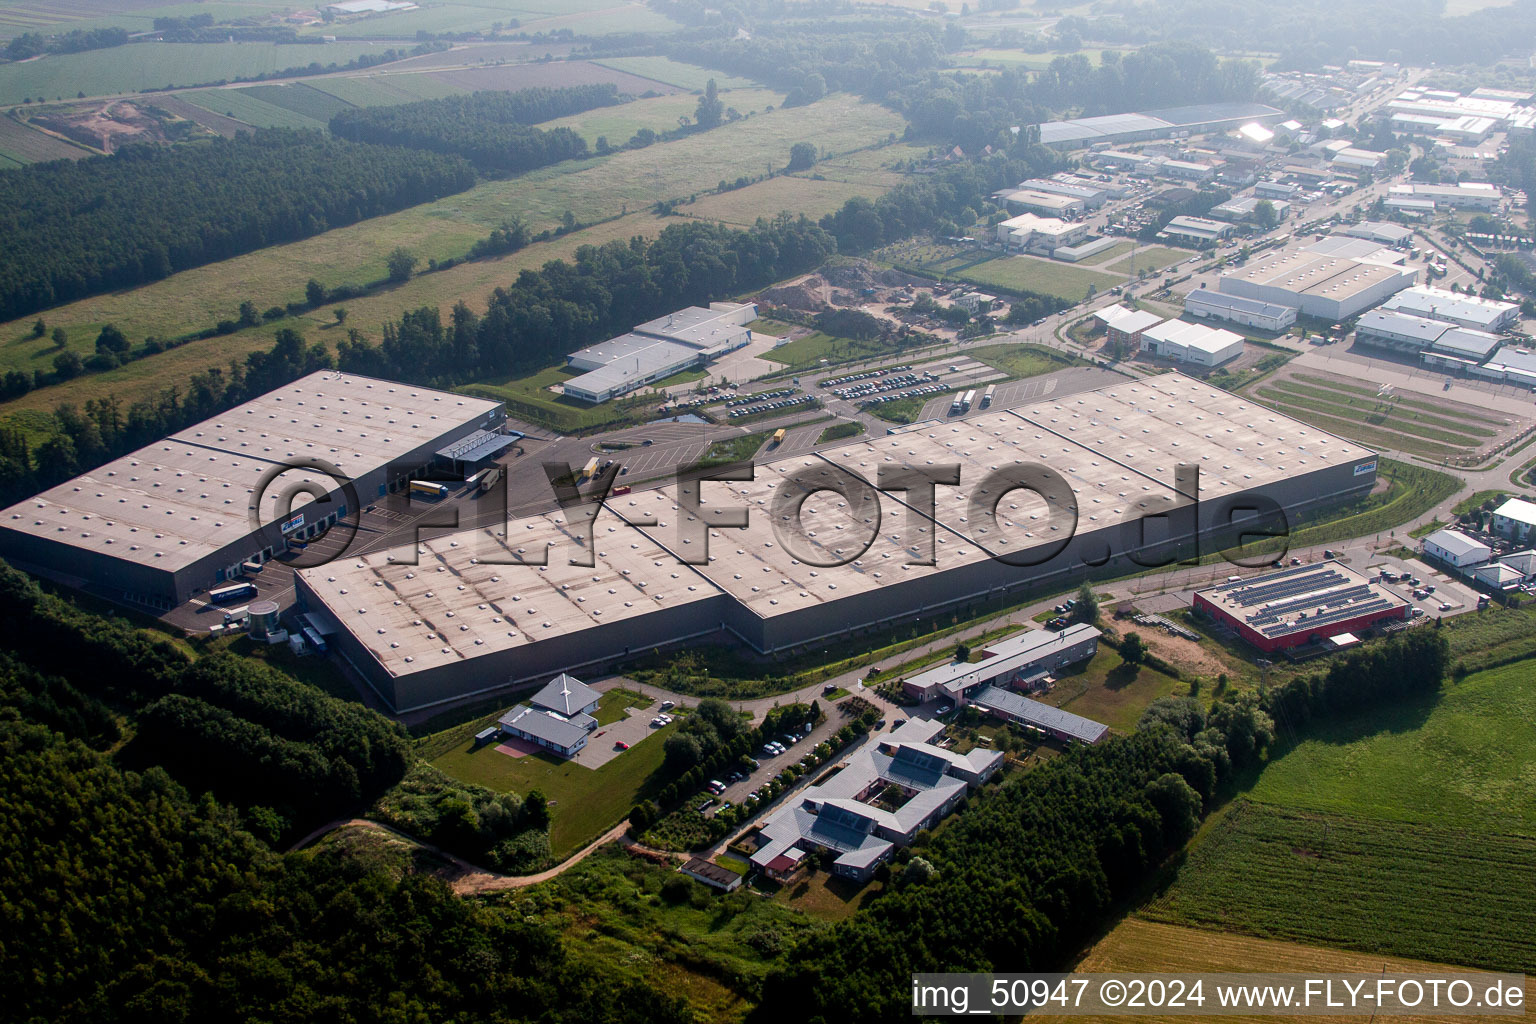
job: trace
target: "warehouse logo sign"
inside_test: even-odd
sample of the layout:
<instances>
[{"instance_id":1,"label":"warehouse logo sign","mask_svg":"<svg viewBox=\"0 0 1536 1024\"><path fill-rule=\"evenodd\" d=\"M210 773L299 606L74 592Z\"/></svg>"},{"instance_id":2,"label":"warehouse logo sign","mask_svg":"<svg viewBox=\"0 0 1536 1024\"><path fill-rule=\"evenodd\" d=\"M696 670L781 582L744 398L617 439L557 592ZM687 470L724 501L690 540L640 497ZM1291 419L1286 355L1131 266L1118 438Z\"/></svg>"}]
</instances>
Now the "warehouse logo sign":
<instances>
[{"instance_id":1,"label":"warehouse logo sign","mask_svg":"<svg viewBox=\"0 0 1536 1024\"><path fill-rule=\"evenodd\" d=\"M1353 475L1357 477L1377 471L1377 460L1370 460L1370 461L1356 465L1353 471Z\"/></svg>"}]
</instances>

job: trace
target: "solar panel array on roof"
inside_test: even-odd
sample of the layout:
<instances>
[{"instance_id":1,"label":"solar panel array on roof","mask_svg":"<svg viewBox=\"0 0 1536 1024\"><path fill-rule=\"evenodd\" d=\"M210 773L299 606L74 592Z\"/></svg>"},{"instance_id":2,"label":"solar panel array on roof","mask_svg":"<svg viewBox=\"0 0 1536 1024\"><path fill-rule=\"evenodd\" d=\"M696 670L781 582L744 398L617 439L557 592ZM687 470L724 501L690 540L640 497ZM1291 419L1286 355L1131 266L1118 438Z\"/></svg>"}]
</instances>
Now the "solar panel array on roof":
<instances>
[{"instance_id":1,"label":"solar panel array on roof","mask_svg":"<svg viewBox=\"0 0 1536 1024\"><path fill-rule=\"evenodd\" d=\"M1293 567L1213 588L1203 593L1206 598L1237 617L1245 625L1268 639L1313 630L1370 613L1387 610L1404 602L1357 573L1334 561L1314 566Z\"/></svg>"}]
</instances>

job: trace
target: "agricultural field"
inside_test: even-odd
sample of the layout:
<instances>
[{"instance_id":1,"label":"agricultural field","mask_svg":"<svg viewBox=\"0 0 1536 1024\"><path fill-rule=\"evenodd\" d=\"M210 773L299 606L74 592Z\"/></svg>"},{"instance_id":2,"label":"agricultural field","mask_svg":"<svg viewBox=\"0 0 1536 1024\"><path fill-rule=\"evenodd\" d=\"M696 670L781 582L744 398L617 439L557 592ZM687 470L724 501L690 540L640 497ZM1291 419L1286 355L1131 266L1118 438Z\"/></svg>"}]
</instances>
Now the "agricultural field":
<instances>
[{"instance_id":1,"label":"agricultural field","mask_svg":"<svg viewBox=\"0 0 1536 1024\"><path fill-rule=\"evenodd\" d=\"M221 22L288 11L292 9L292 4L265 2L258 0L200 0L196 3L165 3L159 0L16 0L0 0L0 39L25 32L51 33L79 29L122 27L132 31L150 31L156 16L185 16L198 13L209 13Z\"/></svg>"},{"instance_id":2,"label":"agricultural field","mask_svg":"<svg viewBox=\"0 0 1536 1024\"><path fill-rule=\"evenodd\" d=\"M578 114L541 123L540 128L566 127L581 135L592 146L599 137L605 137L611 146L623 146L640 128L648 128L657 133L677 129L679 117L693 117L699 98L687 93L674 94L637 99L621 105L595 108ZM722 92L722 100L743 115L757 114L780 102L780 95L770 90L750 88Z\"/></svg>"},{"instance_id":3,"label":"agricultural field","mask_svg":"<svg viewBox=\"0 0 1536 1024\"><path fill-rule=\"evenodd\" d=\"M1365 952L1512 971L1536 970L1536 837L1313 812L1240 800L1219 813L1195 841L1171 888L1138 914L1151 920L1338 947ZM1423 774L1417 770L1408 778L1391 779L1393 789L1409 789Z\"/></svg>"},{"instance_id":4,"label":"agricultural field","mask_svg":"<svg viewBox=\"0 0 1536 1024\"><path fill-rule=\"evenodd\" d=\"M714 79L719 90L756 87L756 83L746 79L727 75L715 70L679 62L660 56L637 56L600 59L594 63L687 91L702 91L710 79Z\"/></svg>"},{"instance_id":5,"label":"agricultural field","mask_svg":"<svg viewBox=\"0 0 1536 1024\"><path fill-rule=\"evenodd\" d=\"M361 107L393 105L462 94L465 90L455 85L441 81L429 73L393 74L387 75L361 73L318 77L304 80L308 87L328 94L352 106Z\"/></svg>"},{"instance_id":6,"label":"agricultural field","mask_svg":"<svg viewBox=\"0 0 1536 1024\"><path fill-rule=\"evenodd\" d=\"M721 222L739 227L750 227L759 217L771 217L781 211L804 215L815 220L840 208L848 199L858 196L873 198L886 192L884 187L782 175L744 188L702 196L694 202L680 206L677 211L686 216Z\"/></svg>"},{"instance_id":7,"label":"agricultural field","mask_svg":"<svg viewBox=\"0 0 1536 1024\"><path fill-rule=\"evenodd\" d=\"M0 105L21 104L26 98L53 100L67 97L112 95L173 86L196 86L318 63L343 65L365 54L377 54L391 47L374 43L283 44L251 43L140 43L75 54L51 55L23 62L0 65Z\"/></svg>"},{"instance_id":8,"label":"agricultural field","mask_svg":"<svg viewBox=\"0 0 1536 1024\"><path fill-rule=\"evenodd\" d=\"M271 347L274 333L285 326L299 329L308 342L334 342L345 333L333 318L336 305L349 309L346 329L357 328L375 338L382 323L408 309L443 302L445 310L460 298L481 311L491 290L512 280L523 268L535 268L550 260L570 257L580 245L656 234L664 224L648 214L634 214L496 258L466 263L435 274L419 274L403 285L291 318L219 337L191 342L148 359L141 359L104 374L87 376L34 392L0 407L0 415L26 429L32 415L64 401L79 404L109 392L126 403L158 394L172 380L185 380L191 375ZM133 336L175 333L185 321L169 319L176 310L157 310L145 292L151 288L85 300L63 309L86 311L91 320L69 320L68 347L84 356L94 353L94 339L102 324L113 321ZM32 318L0 326L0 367L47 370L55 353L50 338L32 339L29 335ZM241 299L245 278L228 278L213 268L199 268L170 280L200 280L234 310ZM386 253L360 234L363 226L358 225L324 235L334 249L331 258L341 263L363 251ZM277 300L295 301L302 297L303 283L310 275L326 275L325 251L308 250L305 263L292 268L291 286ZM263 269L271 266L269 250L217 265L225 267L255 258ZM57 309L41 314L51 327L65 322ZM157 330L152 324L164 315L167 327ZM198 301L188 285L186 301ZM475 236L467 235L460 253ZM372 278L383 276L382 263Z\"/></svg>"},{"instance_id":9,"label":"agricultural field","mask_svg":"<svg viewBox=\"0 0 1536 1024\"><path fill-rule=\"evenodd\" d=\"M956 270L950 276L980 286L1015 292L1025 291L1054 296L1065 301L1076 302L1083 300L1091 288L1098 292L1125 283L1124 277L1053 261L1026 256L1001 256Z\"/></svg>"},{"instance_id":10,"label":"agricultural field","mask_svg":"<svg viewBox=\"0 0 1536 1024\"><path fill-rule=\"evenodd\" d=\"M1145 973L1266 972L1296 974L1343 973L1431 973L1445 970L1445 965L1396 957L1367 954L1127 918L1090 949L1073 968L1080 973ZM1031 1018L1049 1024L1123 1021L1123 1017L1066 1017L1032 1013ZM1453 1017L1393 1016L1398 1024L1427 1024L1432 1021L1447 1022ZM1186 1016L1143 1016L1139 1018L1151 1024L1179 1024L1190 1019ZM1274 1017L1232 1015L1222 1020L1250 1024L1274 1021ZM1315 1017L1318 1022L1345 1022L1356 1018ZM1536 984L1527 982L1527 1003L1536 993Z\"/></svg>"},{"instance_id":11,"label":"agricultural field","mask_svg":"<svg viewBox=\"0 0 1536 1024\"><path fill-rule=\"evenodd\" d=\"M1249 794L1254 801L1307 810L1442 827L1536 836L1536 729L1536 690L1530 686L1531 664L1525 663L1474 673L1459 681L1448 682L1438 701L1415 702L1371 711L1370 715L1311 723L1304 740L1265 769ZM1491 611L1463 619L1508 617L1529 630L1530 616L1518 612Z\"/></svg>"},{"instance_id":12,"label":"agricultural field","mask_svg":"<svg viewBox=\"0 0 1536 1024\"><path fill-rule=\"evenodd\" d=\"M1536 733L1528 727L1536 708L1528 661L1448 680L1441 694L1355 715L1315 721L1299 737L1285 720L1278 723L1281 753L1265 767L1244 797L1208 821L1168 889L1136 914L1140 919L1298 942L1318 942L1367 953L1528 972L1536 965L1536 796L1531 765L1536 762ZM1530 614L1522 611L1490 611L1444 627L1454 656L1530 635Z\"/></svg>"},{"instance_id":13,"label":"agricultural field","mask_svg":"<svg viewBox=\"0 0 1536 1024\"><path fill-rule=\"evenodd\" d=\"M299 114L326 125L334 115L346 109L351 109L353 105L301 82L278 84L255 85L240 91L246 95L261 101Z\"/></svg>"},{"instance_id":14,"label":"agricultural field","mask_svg":"<svg viewBox=\"0 0 1536 1024\"><path fill-rule=\"evenodd\" d=\"M537 789L549 799L552 818L550 838L551 857L558 863L622 819L638 800L650 795L651 777L662 764L664 737L676 724L655 731L630 749L595 770L542 752L513 757L498 752L493 744L475 747L472 735L495 722L503 710L424 738L418 745L420 756L449 776L502 792L514 792L523 796Z\"/></svg>"},{"instance_id":15,"label":"agricultural field","mask_svg":"<svg viewBox=\"0 0 1536 1024\"><path fill-rule=\"evenodd\" d=\"M267 102L249 89L208 89L178 93L177 98L204 109L258 128L301 128L324 130L326 123L293 110ZM273 89L282 87L268 86Z\"/></svg>"},{"instance_id":16,"label":"agricultural field","mask_svg":"<svg viewBox=\"0 0 1536 1024\"><path fill-rule=\"evenodd\" d=\"M339 39L413 39L419 31L438 34L487 31L497 24L508 27L515 21L520 23L543 17L533 9L539 5L506 0L472 0L468 2L424 3L417 10L392 12L357 18L342 19L322 28L312 27L308 32L334 35ZM572 9L579 9L585 5L579 0L572 0Z\"/></svg>"},{"instance_id":17,"label":"agricultural field","mask_svg":"<svg viewBox=\"0 0 1536 1024\"><path fill-rule=\"evenodd\" d=\"M20 123L9 116L0 116L0 166L10 167L56 159L78 159L92 154L89 150L48 134L36 128Z\"/></svg>"},{"instance_id":18,"label":"agricultural field","mask_svg":"<svg viewBox=\"0 0 1536 1024\"><path fill-rule=\"evenodd\" d=\"M587 61L575 60L558 60L547 62L517 63L500 63L476 67L446 66L436 62L419 66L440 83L465 90L517 90L535 87L556 88L610 82L616 85L620 92L635 96L668 94L681 91L675 87ZM406 70L417 71L413 60ZM430 56L441 57L445 54L435 54ZM445 55L451 57L457 50Z\"/></svg>"},{"instance_id":19,"label":"agricultural field","mask_svg":"<svg viewBox=\"0 0 1536 1024\"><path fill-rule=\"evenodd\" d=\"M510 282L519 270L570 254L577 246L657 233L666 223L648 213L657 196L683 196L715 187L735 163L781 162L793 141L808 140L838 152L875 144L901 123L898 114L838 94L808 107L781 109L672 142L545 169L521 177L484 183L464 194L194 270L130 291L97 296L42 313L48 325L67 329L70 347L88 355L101 324L114 322L136 343L146 336L174 337L232 316L243 299L262 307L302 300L306 280L316 278L328 287L384 279L384 256L396 246L406 246L423 261L456 257L511 216L523 216L535 232L554 226L567 208L583 221L602 223L498 259L465 263L443 272L418 275L405 284L342 303L350 311L346 327L376 338L381 323L422 304L436 304L445 310L461 299L480 310L492 288ZM36 391L0 408L0 413L51 408L59 401L82 402L110 391L126 402L158 392L166 380L179 379L269 345L277 327L298 326L310 341L341 337L329 305L304 316L190 344L103 374ZM53 352L26 337L35 317L0 325L0 369L49 367Z\"/></svg>"}]
</instances>

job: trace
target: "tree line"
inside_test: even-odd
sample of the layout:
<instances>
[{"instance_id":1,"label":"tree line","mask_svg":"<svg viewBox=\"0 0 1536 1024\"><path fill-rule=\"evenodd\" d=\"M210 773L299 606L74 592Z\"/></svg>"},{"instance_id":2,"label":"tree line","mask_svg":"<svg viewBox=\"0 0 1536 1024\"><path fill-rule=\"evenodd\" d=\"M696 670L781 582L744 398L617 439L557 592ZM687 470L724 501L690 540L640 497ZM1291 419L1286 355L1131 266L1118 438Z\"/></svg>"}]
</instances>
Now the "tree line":
<instances>
[{"instance_id":1,"label":"tree line","mask_svg":"<svg viewBox=\"0 0 1536 1024\"><path fill-rule=\"evenodd\" d=\"M119 27L105 27L94 29L76 29L60 34L47 36L34 32L23 33L12 38L6 45L5 56L12 60L22 60L46 54L67 54L114 47L126 44L130 38L127 30Z\"/></svg>"},{"instance_id":2,"label":"tree line","mask_svg":"<svg viewBox=\"0 0 1536 1024\"><path fill-rule=\"evenodd\" d=\"M654 239L637 238L578 248L573 261L553 260L537 270L524 269L513 283L492 293L483 316L461 303L455 306L446 325L434 305L418 309L387 325L378 345L354 333L338 344L337 363L342 370L440 387L547 366L583 346L625 332L636 324L690 304L703 304L813 269L836 249L831 237L807 219L785 213L742 230L697 221L669 225Z\"/></svg>"},{"instance_id":3,"label":"tree line","mask_svg":"<svg viewBox=\"0 0 1536 1024\"><path fill-rule=\"evenodd\" d=\"M586 140L568 128L541 130L531 125L622 101L616 86L610 83L562 88L533 88L513 92L487 91L389 106L356 108L339 112L329 121L334 136L356 142L401 146L464 157L484 172L522 172L588 154Z\"/></svg>"},{"instance_id":4,"label":"tree line","mask_svg":"<svg viewBox=\"0 0 1536 1024\"><path fill-rule=\"evenodd\" d=\"M927 970L1030 972L1059 970L1169 855L1182 847L1237 775L1263 762L1274 742L1276 719L1289 730L1313 716L1351 712L1436 691L1444 678L1448 655L1443 636L1424 628L1370 645L1317 674L1266 692L1232 695L1207 708L1193 698L1165 698L1153 703L1136 733L1072 750L971 797L967 809L916 851L931 869L903 875L854 917L795 946L770 974L753 1020L889 1021L910 1012L910 975Z\"/></svg>"},{"instance_id":5,"label":"tree line","mask_svg":"<svg viewBox=\"0 0 1536 1024\"><path fill-rule=\"evenodd\" d=\"M178 147L131 146L110 157L42 163L0 172L0 233L8 242L0 251L0 319L9 319L104 291L144 284L183 270L315 234L465 190L475 182L473 169L462 158L395 147L367 146L309 131L273 129Z\"/></svg>"}]
</instances>

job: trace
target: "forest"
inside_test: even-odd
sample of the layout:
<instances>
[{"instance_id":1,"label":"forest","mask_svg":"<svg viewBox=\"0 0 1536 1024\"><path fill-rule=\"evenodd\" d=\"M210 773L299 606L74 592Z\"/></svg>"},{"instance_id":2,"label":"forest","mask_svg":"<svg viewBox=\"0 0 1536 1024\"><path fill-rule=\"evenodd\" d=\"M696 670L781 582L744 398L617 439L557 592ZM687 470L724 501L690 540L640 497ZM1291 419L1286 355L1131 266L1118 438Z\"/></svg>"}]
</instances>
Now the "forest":
<instances>
[{"instance_id":1,"label":"forest","mask_svg":"<svg viewBox=\"0 0 1536 1024\"><path fill-rule=\"evenodd\" d=\"M110 157L43 163L0 172L0 238L0 319L9 319L107 290L144 284L193 267L294 240L462 191L474 184L474 169L460 157L332 139L319 132L275 129L174 147L131 146Z\"/></svg>"},{"instance_id":2,"label":"forest","mask_svg":"<svg viewBox=\"0 0 1536 1024\"><path fill-rule=\"evenodd\" d=\"M610 83L563 88L533 88L513 92L487 91L389 106L355 108L337 113L329 123L334 136L357 142L402 146L464 157L484 172L518 173L588 154L585 140L570 129L539 130L532 124L622 102L616 86Z\"/></svg>"}]
</instances>

